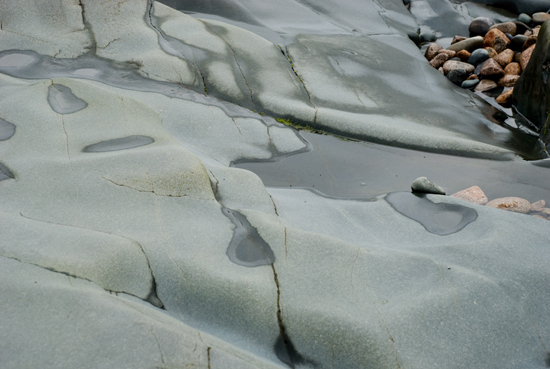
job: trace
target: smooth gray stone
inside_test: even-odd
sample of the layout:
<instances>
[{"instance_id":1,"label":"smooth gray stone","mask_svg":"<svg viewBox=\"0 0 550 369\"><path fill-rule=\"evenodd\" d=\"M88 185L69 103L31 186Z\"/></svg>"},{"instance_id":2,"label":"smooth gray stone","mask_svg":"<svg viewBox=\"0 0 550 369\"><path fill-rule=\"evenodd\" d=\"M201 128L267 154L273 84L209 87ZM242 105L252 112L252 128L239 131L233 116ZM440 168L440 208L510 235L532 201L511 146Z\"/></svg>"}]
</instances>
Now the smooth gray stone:
<instances>
[{"instance_id":1,"label":"smooth gray stone","mask_svg":"<svg viewBox=\"0 0 550 369\"><path fill-rule=\"evenodd\" d=\"M488 51L484 49L475 49L471 54L468 60L468 63L476 66L488 59L489 57Z\"/></svg>"},{"instance_id":2,"label":"smooth gray stone","mask_svg":"<svg viewBox=\"0 0 550 369\"><path fill-rule=\"evenodd\" d=\"M461 87L467 89L469 89L475 87L479 82L479 80L477 79L474 79L470 80L466 80L461 83Z\"/></svg>"},{"instance_id":3,"label":"smooth gray stone","mask_svg":"<svg viewBox=\"0 0 550 369\"><path fill-rule=\"evenodd\" d=\"M461 41L449 46L447 49L450 50L455 51L459 51L464 49L471 52L474 50L479 48L483 46L483 37L479 36L475 36L462 41Z\"/></svg>"},{"instance_id":4,"label":"smooth gray stone","mask_svg":"<svg viewBox=\"0 0 550 369\"><path fill-rule=\"evenodd\" d=\"M469 26L469 31L470 37L479 36L480 36L484 37L485 35L489 30L495 23L490 19L485 17L478 17L471 22Z\"/></svg>"},{"instance_id":5,"label":"smooth gray stone","mask_svg":"<svg viewBox=\"0 0 550 369\"><path fill-rule=\"evenodd\" d=\"M518 21L523 23L526 24L530 24L532 21L532 17L525 13L521 13L518 17Z\"/></svg>"},{"instance_id":6,"label":"smooth gray stone","mask_svg":"<svg viewBox=\"0 0 550 369\"><path fill-rule=\"evenodd\" d=\"M445 195L445 191L438 185L430 181L428 178L424 177L419 177L412 182L411 189L415 192L431 193L436 194Z\"/></svg>"}]
</instances>

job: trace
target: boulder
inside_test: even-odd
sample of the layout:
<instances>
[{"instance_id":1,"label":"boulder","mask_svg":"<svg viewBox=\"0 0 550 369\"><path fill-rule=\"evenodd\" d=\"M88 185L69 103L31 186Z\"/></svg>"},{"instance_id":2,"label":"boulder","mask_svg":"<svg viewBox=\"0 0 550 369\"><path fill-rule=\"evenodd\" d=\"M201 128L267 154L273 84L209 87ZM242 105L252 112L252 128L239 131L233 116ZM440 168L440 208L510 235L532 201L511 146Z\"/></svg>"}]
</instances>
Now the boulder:
<instances>
[{"instance_id":1,"label":"boulder","mask_svg":"<svg viewBox=\"0 0 550 369\"><path fill-rule=\"evenodd\" d=\"M518 77L521 73L521 68L518 62L513 62L509 64L504 68L505 74L506 75L518 75Z\"/></svg>"},{"instance_id":2,"label":"boulder","mask_svg":"<svg viewBox=\"0 0 550 369\"><path fill-rule=\"evenodd\" d=\"M458 192L450 196L452 197L470 202L476 204L481 205L485 205L488 201L487 197L480 187L476 186L471 187L466 189Z\"/></svg>"},{"instance_id":3,"label":"boulder","mask_svg":"<svg viewBox=\"0 0 550 369\"><path fill-rule=\"evenodd\" d=\"M479 17L477 18L476 18L470 23L469 28L469 32L471 37L476 36L485 36L486 34L494 24L494 23L491 19L484 17Z\"/></svg>"},{"instance_id":4,"label":"boulder","mask_svg":"<svg viewBox=\"0 0 550 369\"><path fill-rule=\"evenodd\" d=\"M488 60L484 62L481 68L480 75L483 78L494 79L498 79L504 75L505 73L501 66L492 58L489 58Z\"/></svg>"},{"instance_id":5,"label":"boulder","mask_svg":"<svg viewBox=\"0 0 550 369\"><path fill-rule=\"evenodd\" d=\"M440 45L436 43L431 43L426 50L425 55L426 59L427 59L430 61L437 55L439 51L443 49L444 48Z\"/></svg>"},{"instance_id":6,"label":"boulder","mask_svg":"<svg viewBox=\"0 0 550 369\"><path fill-rule=\"evenodd\" d=\"M490 27L490 29L498 29L506 34L507 33L512 35L513 37L516 33L517 29L517 25L513 22L504 22L506 23L502 23L496 24Z\"/></svg>"},{"instance_id":7,"label":"boulder","mask_svg":"<svg viewBox=\"0 0 550 369\"><path fill-rule=\"evenodd\" d=\"M477 86L476 85L475 91L479 92L483 92L491 90L498 87L497 83L491 80L486 79L482 79Z\"/></svg>"},{"instance_id":8,"label":"boulder","mask_svg":"<svg viewBox=\"0 0 550 369\"><path fill-rule=\"evenodd\" d=\"M445 74L447 74L452 70L460 69L464 70L469 74L473 72L474 72L475 68L474 66L468 63L460 62L461 61L448 60L450 61L446 61L443 65L443 68L445 72Z\"/></svg>"},{"instance_id":9,"label":"boulder","mask_svg":"<svg viewBox=\"0 0 550 369\"><path fill-rule=\"evenodd\" d=\"M446 49L455 51L466 50L470 52L483 46L484 39L480 36L475 36L477 37L472 37L462 41L456 43L449 46L449 47Z\"/></svg>"},{"instance_id":10,"label":"boulder","mask_svg":"<svg viewBox=\"0 0 550 369\"><path fill-rule=\"evenodd\" d=\"M488 202L486 206L500 209L513 212L522 213L526 213L530 211L531 203L524 199L516 197L506 197L502 198L498 198Z\"/></svg>"},{"instance_id":11,"label":"boulder","mask_svg":"<svg viewBox=\"0 0 550 369\"><path fill-rule=\"evenodd\" d=\"M540 138L547 146L550 142L548 132L550 128L550 124L547 120L548 116L547 112L550 105L550 85L548 82L550 75L550 22L545 22L540 30L538 42L522 52L521 59L522 74L516 83L513 96L515 108L541 130Z\"/></svg>"},{"instance_id":12,"label":"boulder","mask_svg":"<svg viewBox=\"0 0 550 369\"><path fill-rule=\"evenodd\" d=\"M411 188L413 192L418 192L445 195L445 191L442 188L425 177L419 177L412 183Z\"/></svg>"}]
</instances>

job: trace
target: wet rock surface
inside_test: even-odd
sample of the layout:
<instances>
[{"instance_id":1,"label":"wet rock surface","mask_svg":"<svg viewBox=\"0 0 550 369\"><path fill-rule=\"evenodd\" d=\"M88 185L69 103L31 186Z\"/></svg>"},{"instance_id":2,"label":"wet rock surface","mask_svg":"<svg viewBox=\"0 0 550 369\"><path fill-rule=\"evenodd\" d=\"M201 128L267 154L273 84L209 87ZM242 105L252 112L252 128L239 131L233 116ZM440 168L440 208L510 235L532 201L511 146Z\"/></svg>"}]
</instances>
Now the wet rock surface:
<instances>
[{"instance_id":1,"label":"wet rock surface","mask_svg":"<svg viewBox=\"0 0 550 369\"><path fill-rule=\"evenodd\" d=\"M472 17L499 15L496 24L511 20L510 15L479 4L424 0L411 1L408 8L398 1L283 1L165 1L183 13L160 3L137 0L98 2L88 0L51 2L0 1L0 213L3 307L0 312L2 364L16 368L346 368L505 367L540 367L548 355L539 342L547 340L549 307L547 247L550 231L546 219L549 187L548 168L536 136L511 126L511 117L488 104L485 99L450 83L439 71L431 67L412 40L437 40L445 27L466 32ZM528 216L474 204L448 196L405 192L416 177L424 175L453 193L477 183L491 199L517 195L530 203ZM436 14L425 17L426 3ZM521 158L542 159L532 164Z\"/></svg>"}]
</instances>

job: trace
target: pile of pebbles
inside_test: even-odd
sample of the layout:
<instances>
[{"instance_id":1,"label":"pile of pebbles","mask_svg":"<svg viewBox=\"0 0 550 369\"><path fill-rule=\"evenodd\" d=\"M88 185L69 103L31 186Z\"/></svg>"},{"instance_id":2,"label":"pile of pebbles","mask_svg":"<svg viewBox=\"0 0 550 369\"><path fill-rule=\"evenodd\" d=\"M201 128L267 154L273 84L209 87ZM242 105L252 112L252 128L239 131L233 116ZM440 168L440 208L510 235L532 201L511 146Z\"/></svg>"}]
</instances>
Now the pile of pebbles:
<instances>
[{"instance_id":1,"label":"pile of pebbles","mask_svg":"<svg viewBox=\"0 0 550 369\"><path fill-rule=\"evenodd\" d=\"M525 199L517 197L506 197L494 199L490 201L478 185L470 187L449 196L476 204L483 205L495 208L518 213L528 214L541 219L550 220L550 208L547 208L544 200L540 200L532 203ZM412 183L411 188L412 192L437 194L442 195L446 195L445 190L425 177L419 177Z\"/></svg>"},{"instance_id":2,"label":"pile of pebbles","mask_svg":"<svg viewBox=\"0 0 550 369\"><path fill-rule=\"evenodd\" d=\"M528 214L541 219L550 220L550 208L547 208L544 200L540 200L532 203L525 199L517 197L509 197L499 198L489 201L487 197L480 187L474 186L458 192L450 196L453 197L477 204L519 213Z\"/></svg>"},{"instance_id":3,"label":"pile of pebbles","mask_svg":"<svg viewBox=\"0 0 550 369\"><path fill-rule=\"evenodd\" d=\"M470 37L455 36L447 49L436 43L431 43L426 50L425 55L431 66L442 72L451 82L464 88L482 92L488 92L499 87L504 87L503 92L496 98L496 102L505 107L510 107L514 85L527 65L536 45L538 34L542 23L550 18L550 14L541 12L530 15L523 13L519 15L517 21L496 24L489 18L481 17L474 19L469 26Z\"/></svg>"}]
</instances>

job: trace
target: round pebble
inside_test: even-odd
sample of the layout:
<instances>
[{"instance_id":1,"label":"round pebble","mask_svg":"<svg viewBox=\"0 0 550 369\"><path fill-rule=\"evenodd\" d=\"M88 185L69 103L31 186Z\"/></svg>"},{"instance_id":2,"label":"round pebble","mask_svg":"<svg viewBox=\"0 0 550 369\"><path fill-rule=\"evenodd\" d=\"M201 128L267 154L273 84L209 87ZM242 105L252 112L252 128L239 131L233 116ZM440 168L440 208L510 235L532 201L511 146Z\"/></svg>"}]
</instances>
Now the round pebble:
<instances>
[{"instance_id":1,"label":"round pebble","mask_svg":"<svg viewBox=\"0 0 550 369\"><path fill-rule=\"evenodd\" d=\"M478 79L469 79L471 80L466 80L462 82L461 87L466 89L470 89L473 88L478 85L479 81Z\"/></svg>"},{"instance_id":2,"label":"round pebble","mask_svg":"<svg viewBox=\"0 0 550 369\"><path fill-rule=\"evenodd\" d=\"M523 23L526 24L530 24L532 21L532 17L525 13L521 13L518 17L518 21Z\"/></svg>"},{"instance_id":3,"label":"round pebble","mask_svg":"<svg viewBox=\"0 0 550 369\"><path fill-rule=\"evenodd\" d=\"M470 23L469 28L470 37L477 36L485 36L485 34L489 31L490 27L494 25L494 23L491 19L484 17L480 17L476 18Z\"/></svg>"},{"instance_id":4,"label":"round pebble","mask_svg":"<svg viewBox=\"0 0 550 369\"><path fill-rule=\"evenodd\" d=\"M478 49L473 51L468 59L468 63L473 65L476 66L481 63L485 61L490 58L488 51L484 49Z\"/></svg>"},{"instance_id":5,"label":"round pebble","mask_svg":"<svg viewBox=\"0 0 550 369\"><path fill-rule=\"evenodd\" d=\"M447 78L453 83L456 85L461 86L461 84L465 81L468 76L468 73L463 69L453 69L447 74Z\"/></svg>"},{"instance_id":6,"label":"round pebble","mask_svg":"<svg viewBox=\"0 0 550 369\"><path fill-rule=\"evenodd\" d=\"M515 51L520 51L523 49L523 45L524 45L528 38L528 36L522 35L515 35L511 40L510 48Z\"/></svg>"}]
</instances>

